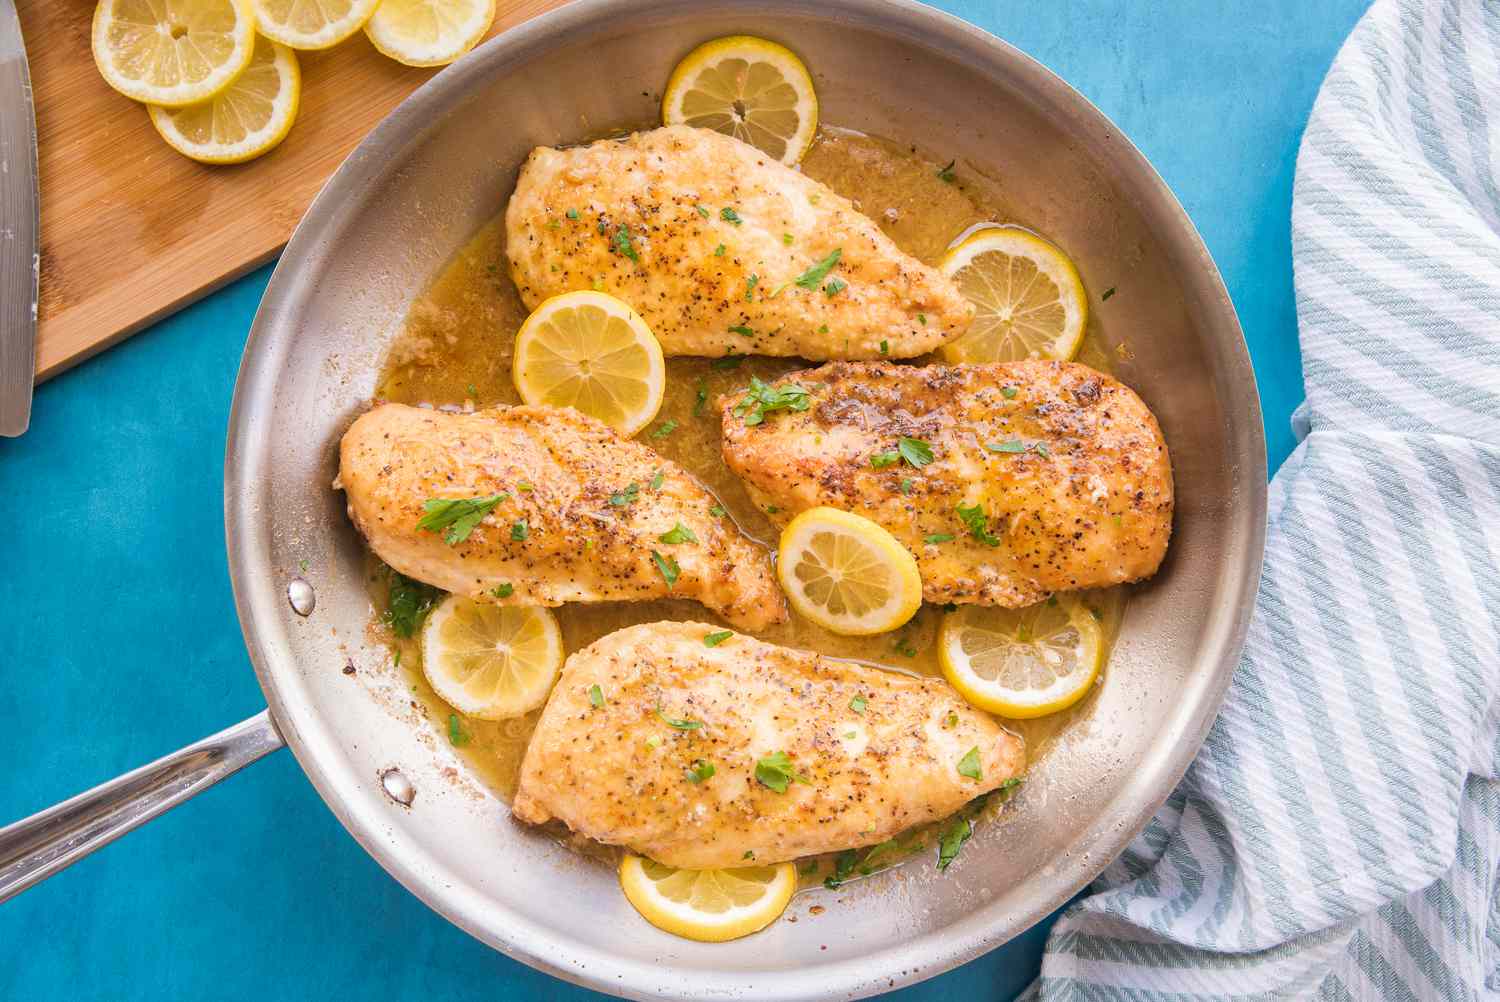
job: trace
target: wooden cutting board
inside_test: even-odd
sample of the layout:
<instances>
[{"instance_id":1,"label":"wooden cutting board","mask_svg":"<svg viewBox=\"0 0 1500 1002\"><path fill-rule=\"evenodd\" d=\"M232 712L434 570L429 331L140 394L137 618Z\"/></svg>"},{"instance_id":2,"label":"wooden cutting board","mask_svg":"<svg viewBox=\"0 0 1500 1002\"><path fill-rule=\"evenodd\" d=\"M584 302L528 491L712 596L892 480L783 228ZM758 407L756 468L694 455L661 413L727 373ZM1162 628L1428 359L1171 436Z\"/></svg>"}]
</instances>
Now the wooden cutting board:
<instances>
[{"instance_id":1,"label":"wooden cutting board","mask_svg":"<svg viewBox=\"0 0 1500 1002\"><path fill-rule=\"evenodd\" d=\"M379 54L361 33L329 51L299 53L304 86L298 121L281 147L246 165L208 168L172 152L154 132L144 107L110 90L96 71L89 46L94 0L17 0L28 51L36 107L41 197L41 260L37 376L42 381L275 256L316 193L357 143L402 99L438 71L405 67ZM562 0L500 0L492 35L561 4Z\"/></svg>"}]
</instances>

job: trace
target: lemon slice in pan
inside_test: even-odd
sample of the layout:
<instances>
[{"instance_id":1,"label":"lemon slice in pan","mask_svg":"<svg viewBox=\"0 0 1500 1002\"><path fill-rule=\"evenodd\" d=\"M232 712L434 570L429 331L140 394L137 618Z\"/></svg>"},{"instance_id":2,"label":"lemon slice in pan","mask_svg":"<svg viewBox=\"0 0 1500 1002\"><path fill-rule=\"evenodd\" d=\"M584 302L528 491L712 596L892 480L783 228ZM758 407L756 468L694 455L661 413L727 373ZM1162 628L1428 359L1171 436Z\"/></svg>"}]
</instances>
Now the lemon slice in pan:
<instances>
[{"instance_id":1,"label":"lemon slice in pan","mask_svg":"<svg viewBox=\"0 0 1500 1002\"><path fill-rule=\"evenodd\" d=\"M1021 610L964 606L944 617L939 636L939 657L946 677L972 705L998 715L1014 718L1032 718L1052 714L1073 705L1089 691L1105 662L1105 632L1092 610L1074 595L1061 595Z\"/></svg>"},{"instance_id":2,"label":"lemon slice in pan","mask_svg":"<svg viewBox=\"0 0 1500 1002\"><path fill-rule=\"evenodd\" d=\"M829 507L817 507L801 513L782 531L776 570L782 587L796 611L816 624L841 635L867 635L889 631L906 623L922 604L922 585L915 558L885 529L867 518Z\"/></svg>"},{"instance_id":3,"label":"lemon slice in pan","mask_svg":"<svg viewBox=\"0 0 1500 1002\"><path fill-rule=\"evenodd\" d=\"M812 144L818 122L818 103L812 79L802 61L786 47L752 35L722 37L699 46L677 63L663 95L662 114L664 125L682 124L711 129L743 140L788 165L797 163Z\"/></svg>"},{"instance_id":4,"label":"lemon slice in pan","mask_svg":"<svg viewBox=\"0 0 1500 1002\"><path fill-rule=\"evenodd\" d=\"M565 658L560 630L554 615L545 608L495 605L475 602L463 596L450 595L431 612L424 625L422 637L423 672L437 694L461 713L481 719L501 719L520 716L545 702Z\"/></svg>"},{"instance_id":5,"label":"lemon slice in pan","mask_svg":"<svg viewBox=\"0 0 1500 1002\"><path fill-rule=\"evenodd\" d=\"M1075 266L1061 250L1037 235L1019 227L992 227L979 230L948 252L939 267L975 307L975 316L967 333L941 347L945 360L956 363L1017 361L1032 358L1067 360L1075 355L1083 338L1087 317L1086 292Z\"/></svg>"},{"instance_id":6,"label":"lemon slice in pan","mask_svg":"<svg viewBox=\"0 0 1500 1002\"><path fill-rule=\"evenodd\" d=\"M788 862L770 866L754 866L715 870L687 870L670 867L628 853L619 867L619 879L627 899L654 927L699 942L721 942L746 936L765 927L782 914L797 888L795 864Z\"/></svg>"}]
</instances>

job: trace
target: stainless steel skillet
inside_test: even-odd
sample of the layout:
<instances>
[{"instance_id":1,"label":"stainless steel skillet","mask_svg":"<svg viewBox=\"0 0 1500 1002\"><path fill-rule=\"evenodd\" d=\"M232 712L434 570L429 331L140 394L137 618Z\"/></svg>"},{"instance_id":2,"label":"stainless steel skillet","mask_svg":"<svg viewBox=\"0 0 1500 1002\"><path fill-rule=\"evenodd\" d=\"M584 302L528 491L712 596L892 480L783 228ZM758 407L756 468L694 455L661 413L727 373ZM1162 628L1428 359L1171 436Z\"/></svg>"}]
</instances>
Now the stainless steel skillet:
<instances>
[{"instance_id":1,"label":"stainless steel skillet","mask_svg":"<svg viewBox=\"0 0 1500 1002\"><path fill-rule=\"evenodd\" d=\"M239 616L270 710L243 724L0 833L0 897L18 891L286 741L331 809L381 865L439 912L497 949L568 980L628 997L827 999L860 997L928 977L998 945L1039 919L1091 879L1144 824L1184 771L1209 727L1238 654L1258 577L1265 518L1265 459L1257 396L1241 333L1218 273L1186 215L1138 151L1085 99L1028 57L962 22L905 0L584 0L504 34L440 75L396 110L350 157L309 210L276 268L245 350L232 413L225 473L227 542ZM816 897L825 914L729 944L697 945L657 932L635 917L607 871L512 823L503 804L467 777L432 725L419 716L382 648L368 642L360 547L331 489L337 437L369 399L382 353L415 295L468 236L503 206L519 163L533 145L571 142L618 124L649 120L671 65L699 40L749 30L793 45L815 72L824 121L906 140L994 175L1023 221L1067 246L1094 288L1113 286L1106 335L1129 348L1117 371L1157 412L1173 451L1179 502L1174 540L1164 571L1136 595L1094 711L1036 769L1008 820L983 830L947 875L920 863ZM310 584L317 606L304 618L287 599L296 578ZM796 915L815 903L810 894L792 904Z\"/></svg>"}]
</instances>

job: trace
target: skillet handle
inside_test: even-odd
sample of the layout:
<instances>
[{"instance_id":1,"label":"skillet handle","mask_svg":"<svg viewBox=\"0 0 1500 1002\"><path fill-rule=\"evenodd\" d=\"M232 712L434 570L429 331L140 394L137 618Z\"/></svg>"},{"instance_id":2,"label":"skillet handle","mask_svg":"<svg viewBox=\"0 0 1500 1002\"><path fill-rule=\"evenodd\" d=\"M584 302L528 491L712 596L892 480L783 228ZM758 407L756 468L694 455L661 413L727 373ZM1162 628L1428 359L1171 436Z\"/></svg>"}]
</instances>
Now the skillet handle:
<instances>
[{"instance_id":1,"label":"skillet handle","mask_svg":"<svg viewBox=\"0 0 1500 1002\"><path fill-rule=\"evenodd\" d=\"M256 716L18 822L0 828L0 902L5 901L285 744L266 709Z\"/></svg>"}]
</instances>

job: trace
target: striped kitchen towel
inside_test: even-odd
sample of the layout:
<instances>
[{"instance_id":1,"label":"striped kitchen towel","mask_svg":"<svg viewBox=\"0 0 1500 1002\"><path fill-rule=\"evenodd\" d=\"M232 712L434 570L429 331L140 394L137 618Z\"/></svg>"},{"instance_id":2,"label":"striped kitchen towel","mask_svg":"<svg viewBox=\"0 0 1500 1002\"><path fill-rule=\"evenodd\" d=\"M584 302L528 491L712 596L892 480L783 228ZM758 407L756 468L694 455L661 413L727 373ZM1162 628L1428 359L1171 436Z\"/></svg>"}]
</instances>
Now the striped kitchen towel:
<instances>
[{"instance_id":1,"label":"striped kitchen towel","mask_svg":"<svg viewBox=\"0 0 1500 1002\"><path fill-rule=\"evenodd\" d=\"M1304 440L1272 482L1265 568L1247 644L1219 719L1183 782L1145 830L1054 927L1032 995L1048 1000L1472 999L1500 997L1500 387L1500 0L1378 0L1343 47L1317 100L1298 158L1293 205L1293 256L1307 399L1295 422Z\"/></svg>"}]
</instances>

